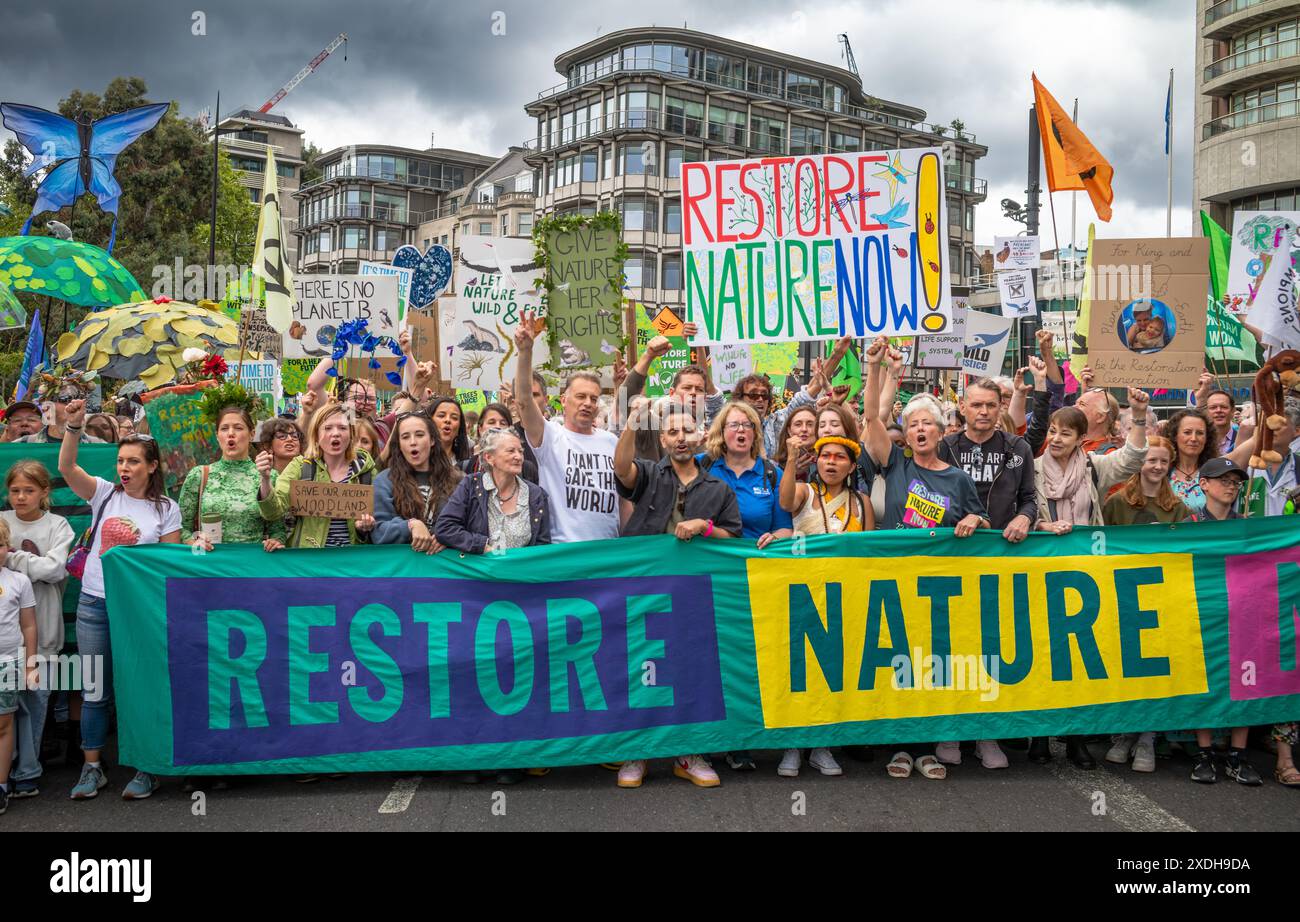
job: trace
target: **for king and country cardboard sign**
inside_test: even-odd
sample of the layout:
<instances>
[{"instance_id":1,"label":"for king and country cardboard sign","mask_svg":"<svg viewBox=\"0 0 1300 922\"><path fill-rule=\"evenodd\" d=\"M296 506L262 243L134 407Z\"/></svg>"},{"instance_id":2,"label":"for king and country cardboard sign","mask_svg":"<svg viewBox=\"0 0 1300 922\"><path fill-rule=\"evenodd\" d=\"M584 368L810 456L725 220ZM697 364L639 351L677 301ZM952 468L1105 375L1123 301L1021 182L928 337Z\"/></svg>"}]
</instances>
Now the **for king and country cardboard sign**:
<instances>
[{"instance_id":1,"label":"for king and country cardboard sign","mask_svg":"<svg viewBox=\"0 0 1300 922\"><path fill-rule=\"evenodd\" d=\"M1287 519L1079 530L1068 536L1033 535L1012 554L996 531L958 540L944 529L817 537L756 550L751 541L681 541L665 536L526 548L502 556L414 555L399 546L287 551L269 557L257 546L226 545L204 557L167 544L111 548L105 559L123 763L164 774L451 769L575 764L733 750L1269 724L1300 718L1297 617L1300 600L1300 537Z\"/></svg>"},{"instance_id":2,"label":"for king and country cardboard sign","mask_svg":"<svg viewBox=\"0 0 1300 922\"><path fill-rule=\"evenodd\" d=\"M935 148L687 163L681 169L687 319L698 324L700 332L692 344L818 340L841 336L943 334L951 324L945 189L942 150Z\"/></svg>"}]
</instances>

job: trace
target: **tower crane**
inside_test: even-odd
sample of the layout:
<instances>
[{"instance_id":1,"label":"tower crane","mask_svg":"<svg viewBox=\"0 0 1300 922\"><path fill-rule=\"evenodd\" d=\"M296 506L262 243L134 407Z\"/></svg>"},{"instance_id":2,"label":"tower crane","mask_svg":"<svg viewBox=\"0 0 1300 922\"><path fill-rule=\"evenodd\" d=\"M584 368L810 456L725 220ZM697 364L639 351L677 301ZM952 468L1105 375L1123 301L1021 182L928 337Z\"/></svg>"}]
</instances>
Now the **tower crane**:
<instances>
[{"instance_id":1,"label":"tower crane","mask_svg":"<svg viewBox=\"0 0 1300 922\"><path fill-rule=\"evenodd\" d=\"M842 56L846 59L849 70L861 80L861 76L859 72L847 33L840 33L838 39L842 46Z\"/></svg>"},{"instance_id":2,"label":"tower crane","mask_svg":"<svg viewBox=\"0 0 1300 922\"><path fill-rule=\"evenodd\" d=\"M349 36L345 33L341 33L332 41L270 99L260 107L259 112L266 113L313 72L327 57L341 45L344 45L344 60L347 60L346 44Z\"/></svg>"}]
</instances>

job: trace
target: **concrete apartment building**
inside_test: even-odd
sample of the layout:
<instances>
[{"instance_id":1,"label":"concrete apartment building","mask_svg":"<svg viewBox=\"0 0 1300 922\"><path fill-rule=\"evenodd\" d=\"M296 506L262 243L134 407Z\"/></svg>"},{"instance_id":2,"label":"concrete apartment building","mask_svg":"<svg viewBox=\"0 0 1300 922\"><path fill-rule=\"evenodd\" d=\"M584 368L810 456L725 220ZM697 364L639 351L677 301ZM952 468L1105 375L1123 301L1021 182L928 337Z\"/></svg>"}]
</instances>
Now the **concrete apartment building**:
<instances>
[{"instance_id":1,"label":"concrete apartment building","mask_svg":"<svg viewBox=\"0 0 1300 922\"><path fill-rule=\"evenodd\" d=\"M1197 0L1196 111L1192 214L1203 209L1230 231L1235 210L1300 210L1300 0ZM1194 233L1201 232L1197 217Z\"/></svg>"},{"instance_id":2,"label":"concrete apartment building","mask_svg":"<svg viewBox=\"0 0 1300 922\"><path fill-rule=\"evenodd\" d=\"M530 237L534 219L534 172L524 161L523 147L511 147L508 152L451 195L438 212L417 227L414 238L423 250L433 244L443 244L456 252L458 237L465 235Z\"/></svg>"},{"instance_id":3,"label":"concrete apartment building","mask_svg":"<svg viewBox=\"0 0 1300 922\"><path fill-rule=\"evenodd\" d=\"M736 159L786 153L795 155L944 145L950 141L947 174L952 282L956 291L978 272L974 235L974 207L986 197L986 181L975 176L976 162L988 152L969 132L925 124L922 108L868 96L856 74L848 70L692 30L654 27L616 31L558 55L554 66L565 82L540 92L524 109L537 120L536 136L525 142L525 161L536 171L537 215L619 211L630 252L626 267L630 299L655 304L684 303L681 238L680 167L683 162L712 159Z\"/></svg>"},{"instance_id":4,"label":"concrete apartment building","mask_svg":"<svg viewBox=\"0 0 1300 922\"><path fill-rule=\"evenodd\" d=\"M292 233L296 226L297 212L291 203L300 185L304 163L303 150L303 129L296 127L284 116L244 109L223 117L217 127L224 133L219 135L219 146L228 156L251 200L260 203L264 182L265 167L268 147L274 152L287 241L286 248L290 266L297 262L297 239Z\"/></svg>"}]
</instances>

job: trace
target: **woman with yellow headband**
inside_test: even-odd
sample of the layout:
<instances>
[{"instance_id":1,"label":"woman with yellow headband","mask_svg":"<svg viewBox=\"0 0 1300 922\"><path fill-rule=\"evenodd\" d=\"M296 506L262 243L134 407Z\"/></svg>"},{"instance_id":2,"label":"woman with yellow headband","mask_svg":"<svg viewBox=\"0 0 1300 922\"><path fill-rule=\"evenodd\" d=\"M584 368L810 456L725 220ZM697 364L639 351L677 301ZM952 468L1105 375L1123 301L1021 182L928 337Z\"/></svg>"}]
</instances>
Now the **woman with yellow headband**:
<instances>
[{"instance_id":1,"label":"woman with yellow headband","mask_svg":"<svg viewBox=\"0 0 1300 922\"><path fill-rule=\"evenodd\" d=\"M794 478L784 478L781 484L779 501L783 509L794 515L794 532L799 535L833 534L875 529L875 517L870 503L856 488L857 463L861 445L852 438L836 435L820 437L813 446L818 482L800 483ZM791 437L788 451L793 454L800 448L797 437Z\"/></svg>"}]
</instances>

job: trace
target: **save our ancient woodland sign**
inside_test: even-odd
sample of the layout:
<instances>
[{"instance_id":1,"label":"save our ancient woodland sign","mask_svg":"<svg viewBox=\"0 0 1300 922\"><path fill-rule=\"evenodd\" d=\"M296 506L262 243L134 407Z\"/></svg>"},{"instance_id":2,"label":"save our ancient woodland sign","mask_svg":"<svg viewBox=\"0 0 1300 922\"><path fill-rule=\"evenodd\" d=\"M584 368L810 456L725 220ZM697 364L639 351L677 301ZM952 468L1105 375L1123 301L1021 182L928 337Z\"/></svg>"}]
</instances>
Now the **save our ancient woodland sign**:
<instances>
[{"instance_id":1,"label":"save our ancient woodland sign","mask_svg":"<svg viewBox=\"0 0 1300 922\"><path fill-rule=\"evenodd\" d=\"M691 163L682 165L682 202L687 318L700 327L693 343L768 342L818 340L839 336L910 335L947 332L951 324L947 229L942 153L938 148Z\"/></svg>"},{"instance_id":2,"label":"save our ancient woodland sign","mask_svg":"<svg viewBox=\"0 0 1300 922\"><path fill-rule=\"evenodd\" d=\"M496 555L414 555L402 547L351 547L316 553L265 554L259 546L231 544L203 558L172 544L114 548L103 558L113 639L121 762L158 774L254 774L555 766L733 750L1141 731L1153 727L1266 725L1293 719L1300 705L1294 608L1300 603L1300 534L1283 518L1142 528L1110 527L1057 536L1038 534L1011 549L996 531L957 540L948 527L810 537L797 548L779 541L761 551L743 541L680 542L668 535L531 547ZM355 684L337 681L355 663Z\"/></svg>"},{"instance_id":3,"label":"save our ancient woodland sign","mask_svg":"<svg viewBox=\"0 0 1300 922\"><path fill-rule=\"evenodd\" d=\"M302 275L294 277L295 299L292 310L293 319L284 337L284 358L318 358L331 355L337 328L347 321L360 318L367 320L367 331L374 336L398 337L398 281L396 277L377 275Z\"/></svg>"},{"instance_id":4,"label":"save our ancient woodland sign","mask_svg":"<svg viewBox=\"0 0 1300 922\"><path fill-rule=\"evenodd\" d=\"M1096 239L1091 257L1093 277L1088 336L1089 360L1098 386L1166 387L1196 381L1204 366L1209 241L1203 238Z\"/></svg>"},{"instance_id":5,"label":"save our ancient woodland sign","mask_svg":"<svg viewBox=\"0 0 1300 922\"><path fill-rule=\"evenodd\" d=\"M550 220L538 225L537 231L544 243L547 329L551 368L564 369L611 365L624 343L621 312L624 257L626 249L621 243L620 220L616 214L604 212L593 216L571 216Z\"/></svg>"},{"instance_id":6,"label":"save our ancient woodland sign","mask_svg":"<svg viewBox=\"0 0 1300 922\"><path fill-rule=\"evenodd\" d=\"M373 486L368 484L331 483L297 480L291 485L290 498L290 512L295 516L315 516L352 520L373 513Z\"/></svg>"}]
</instances>

